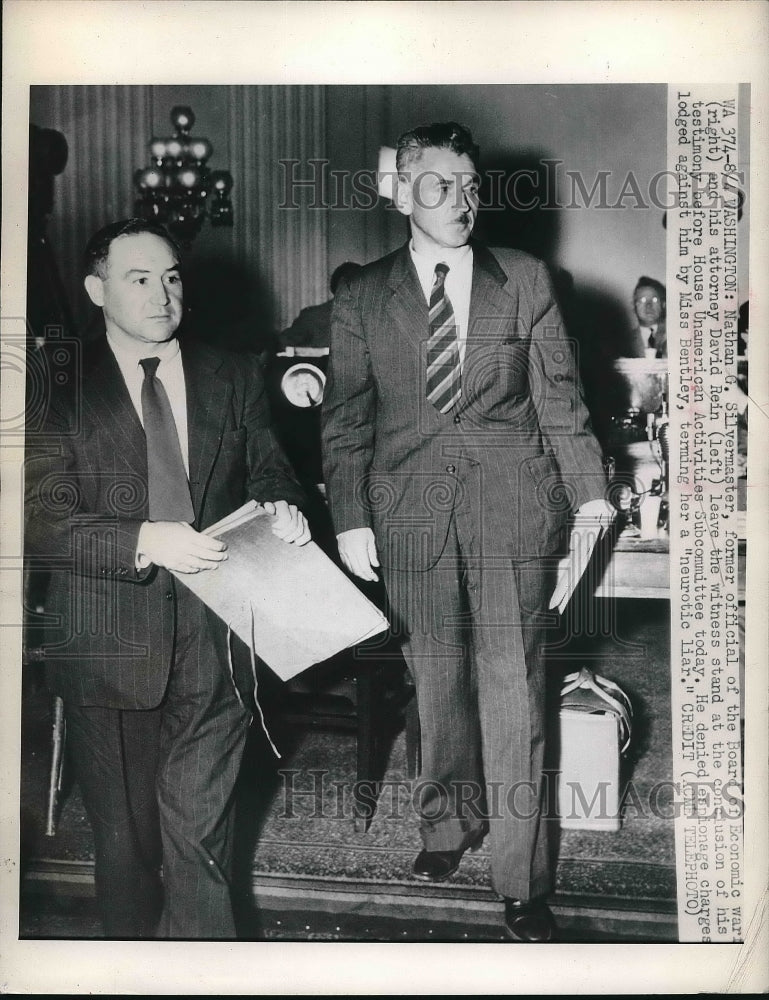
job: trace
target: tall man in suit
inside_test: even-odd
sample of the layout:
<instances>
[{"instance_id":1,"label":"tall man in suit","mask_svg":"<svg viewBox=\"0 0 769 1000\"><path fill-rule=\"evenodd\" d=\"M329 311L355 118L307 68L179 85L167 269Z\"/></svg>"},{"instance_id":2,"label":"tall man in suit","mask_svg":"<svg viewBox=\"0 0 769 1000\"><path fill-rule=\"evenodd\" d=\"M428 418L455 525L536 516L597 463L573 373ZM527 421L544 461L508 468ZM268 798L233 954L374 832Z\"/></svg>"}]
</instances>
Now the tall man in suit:
<instances>
[{"instance_id":1,"label":"tall man in suit","mask_svg":"<svg viewBox=\"0 0 769 1000\"><path fill-rule=\"evenodd\" d=\"M422 774L417 798L424 849L417 856L412 873L421 880L441 881L455 872L466 849L477 847L489 829L493 886L506 899L505 917L512 939L537 942L552 939L552 917L545 903L552 881L541 818L545 682L541 648L553 584L551 558L560 550L570 510L610 517L605 501L602 457L582 399L575 364L543 264L524 254L510 249L488 249L469 240L478 212L478 150L465 127L449 122L414 129L398 139L396 206L410 221L411 241L393 253L368 265L337 293L333 314L329 377L324 405L324 475L341 558L351 573L371 581L382 564L393 626L414 679L422 738Z\"/></svg>"},{"instance_id":2,"label":"tall man in suit","mask_svg":"<svg viewBox=\"0 0 769 1000\"><path fill-rule=\"evenodd\" d=\"M288 543L304 544L309 538L300 489L273 437L259 367L254 361L199 346L180 345L176 337L183 309L179 249L162 226L130 219L99 230L87 246L85 289L103 312L107 335L87 349L75 391L51 394L45 430L30 449L27 467L27 550L34 563L53 570L46 609L55 625L47 647L48 684L65 702L68 746L94 835L97 896L107 937L227 938L235 935L230 889L234 787L251 718L249 699L255 683L249 661L219 619L170 573L215 573L227 558L226 544L200 532L251 498L262 501L273 518L273 530Z\"/></svg>"}]
</instances>

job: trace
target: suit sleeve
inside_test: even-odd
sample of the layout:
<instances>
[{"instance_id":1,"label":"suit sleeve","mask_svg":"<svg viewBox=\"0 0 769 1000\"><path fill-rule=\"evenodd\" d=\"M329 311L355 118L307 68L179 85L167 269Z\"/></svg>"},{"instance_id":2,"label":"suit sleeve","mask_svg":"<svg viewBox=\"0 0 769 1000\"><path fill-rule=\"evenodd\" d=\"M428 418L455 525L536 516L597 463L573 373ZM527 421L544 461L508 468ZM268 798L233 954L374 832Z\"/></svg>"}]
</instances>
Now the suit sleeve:
<instances>
[{"instance_id":1,"label":"suit sleeve","mask_svg":"<svg viewBox=\"0 0 769 1000\"><path fill-rule=\"evenodd\" d=\"M331 516L337 534L356 528L371 527L371 519L363 499L363 488L370 469L374 440L374 422L376 414L376 389L372 374L357 293L345 283L338 290L334 302L331 325L331 342L327 383L322 412L322 437L324 477Z\"/></svg>"},{"instance_id":2,"label":"suit sleeve","mask_svg":"<svg viewBox=\"0 0 769 1000\"><path fill-rule=\"evenodd\" d=\"M530 351L530 364L535 385L534 398L543 439L555 455L572 510L577 510L583 503L605 496L606 480L600 446L592 430L589 413L585 404L574 349L566 335L562 318L554 297L551 281L544 265L538 262L533 292L533 309Z\"/></svg>"},{"instance_id":3,"label":"suit sleeve","mask_svg":"<svg viewBox=\"0 0 769 1000\"><path fill-rule=\"evenodd\" d=\"M32 567L39 570L63 569L80 576L106 577L133 583L141 582L150 575L152 567L136 568L137 542L142 519L129 513L141 501L135 481L117 479L109 494L110 504L103 509L92 509L85 500L87 478L98 474L98 470L91 468L80 445L74 412L63 399L51 399L42 432L28 439L25 460L25 550Z\"/></svg>"},{"instance_id":4,"label":"suit sleeve","mask_svg":"<svg viewBox=\"0 0 769 1000\"><path fill-rule=\"evenodd\" d=\"M280 445L274 432L265 384L260 363L254 356L242 359L245 371L241 422L246 433L247 461L246 491L248 498L262 502L267 501L285 500L302 508L306 506L307 498L296 477Z\"/></svg>"}]
</instances>

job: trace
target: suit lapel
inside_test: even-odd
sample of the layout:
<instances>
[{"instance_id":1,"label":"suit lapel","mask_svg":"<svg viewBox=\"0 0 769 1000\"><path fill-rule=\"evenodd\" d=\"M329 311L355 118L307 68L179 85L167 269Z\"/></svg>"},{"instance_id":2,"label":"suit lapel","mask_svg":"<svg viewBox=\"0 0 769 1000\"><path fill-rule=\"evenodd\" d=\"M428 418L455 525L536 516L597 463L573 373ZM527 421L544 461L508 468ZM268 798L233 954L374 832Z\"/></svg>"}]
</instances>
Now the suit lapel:
<instances>
[{"instance_id":1,"label":"suit lapel","mask_svg":"<svg viewBox=\"0 0 769 1000\"><path fill-rule=\"evenodd\" d=\"M473 243L473 274L468 329L468 347L472 346L473 342L486 342L501 339L505 333L509 333L511 328L511 320L516 318L518 302L516 290L510 289L507 277L494 256L485 246Z\"/></svg>"},{"instance_id":2,"label":"suit lapel","mask_svg":"<svg viewBox=\"0 0 769 1000\"><path fill-rule=\"evenodd\" d=\"M396 325L417 347L427 339L429 331L429 311L407 244L395 253L388 283L391 295L387 319Z\"/></svg>"},{"instance_id":3,"label":"suit lapel","mask_svg":"<svg viewBox=\"0 0 769 1000\"><path fill-rule=\"evenodd\" d=\"M510 323L517 313L517 291L508 287L507 276L491 252L484 246L473 242L473 276L468 328L468 347L474 340L482 342L501 338L510 328ZM389 318L411 339L418 344L428 338L429 310L406 244L394 256L388 285L392 294Z\"/></svg>"},{"instance_id":4,"label":"suit lapel","mask_svg":"<svg viewBox=\"0 0 769 1000\"><path fill-rule=\"evenodd\" d=\"M231 384L217 373L222 361L201 345L182 345L182 350L188 417L188 445L191 494L195 511L199 509L220 444L223 425L232 394ZM105 337L89 349L84 375L85 395L94 424L106 439L115 456L120 456L132 472L146 481L147 474L145 434L116 360Z\"/></svg>"},{"instance_id":5,"label":"suit lapel","mask_svg":"<svg viewBox=\"0 0 769 1000\"><path fill-rule=\"evenodd\" d=\"M232 385L217 374L222 362L202 345L182 345L182 359L184 370L188 417L188 439L191 494L195 511L199 511L214 462L220 446L223 425L232 394Z\"/></svg>"},{"instance_id":6,"label":"suit lapel","mask_svg":"<svg viewBox=\"0 0 769 1000\"><path fill-rule=\"evenodd\" d=\"M516 328L518 309L517 288L509 283L507 276L490 250L483 245L472 242L473 256L473 274L464 370L468 374L474 364L483 363L491 346L501 342L505 336L521 336L522 332ZM407 244L394 254L388 285L391 293L388 318L421 350L421 345L429 336L429 311ZM462 409L471 402L471 397L463 395L458 405ZM467 384L472 384L472 379L466 378Z\"/></svg>"},{"instance_id":7,"label":"suit lapel","mask_svg":"<svg viewBox=\"0 0 769 1000\"><path fill-rule=\"evenodd\" d=\"M84 371L84 396L91 408L93 421L99 432L109 443L114 455L122 458L133 473L146 480L146 444L144 432L117 362L105 337L89 348L88 363Z\"/></svg>"},{"instance_id":8,"label":"suit lapel","mask_svg":"<svg viewBox=\"0 0 769 1000\"><path fill-rule=\"evenodd\" d=\"M486 380L473 378L473 370L477 365L489 372L489 359L504 337L516 334L515 323L518 310L517 288L510 288L507 277L492 253L484 246L473 242L473 274L467 338L463 371L463 386L470 387L484 385ZM472 404L475 394L470 390L461 396L458 406L460 411Z\"/></svg>"}]
</instances>

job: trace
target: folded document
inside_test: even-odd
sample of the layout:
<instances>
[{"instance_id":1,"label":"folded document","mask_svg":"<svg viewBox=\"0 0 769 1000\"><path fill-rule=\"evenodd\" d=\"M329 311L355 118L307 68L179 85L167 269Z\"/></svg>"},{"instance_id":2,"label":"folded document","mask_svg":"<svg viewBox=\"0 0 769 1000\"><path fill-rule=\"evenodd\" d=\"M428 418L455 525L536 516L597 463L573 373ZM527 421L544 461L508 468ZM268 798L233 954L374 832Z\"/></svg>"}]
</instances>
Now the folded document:
<instances>
[{"instance_id":1,"label":"folded document","mask_svg":"<svg viewBox=\"0 0 769 1000\"><path fill-rule=\"evenodd\" d=\"M569 552L561 558L558 564L556 584L549 605L550 609L556 608L562 614L578 584L585 574L597 544L604 535L607 528L597 519L591 518L580 519L578 515L571 530Z\"/></svg>"},{"instance_id":2,"label":"folded document","mask_svg":"<svg viewBox=\"0 0 769 1000\"><path fill-rule=\"evenodd\" d=\"M216 613L282 679L287 680L311 666L387 630L388 621L313 541L301 546L286 543L271 532L274 517L252 501L203 532L227 542L229 556L217 569L194 574L174 573L176 577Z\"/></svg>"}]
</instances>

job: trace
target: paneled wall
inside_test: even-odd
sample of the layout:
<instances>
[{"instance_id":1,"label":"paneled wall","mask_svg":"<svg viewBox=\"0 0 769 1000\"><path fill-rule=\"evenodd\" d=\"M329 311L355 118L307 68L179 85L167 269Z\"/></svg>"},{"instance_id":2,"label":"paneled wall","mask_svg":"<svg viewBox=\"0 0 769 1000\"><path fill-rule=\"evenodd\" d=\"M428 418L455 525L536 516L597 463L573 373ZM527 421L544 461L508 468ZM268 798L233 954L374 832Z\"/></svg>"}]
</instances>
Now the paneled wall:
<instances>
[{"instance_id":1,"label":"paneled wall","mask_svg":"<svg viewBox=\"0 0 769 1000\"><path fill-rule=\"evenodd\" d=\"M277 329L288 325L302 306L322 301L328 297L328 260L327 241L328 213L313 206L312 193L305 188L289 189L290 177L304 179L307 161L323 158L326 152L324 95L322 87L256 87L228 86L228 157L239 177L238 190L234 194L235 214L242 220L235 246L236 259L245 267L257 265L267 287L271 289Z\"/></svg>"},{"instance_id":2,"label":"paneled wall","mask_svg":"<svg viewBox=\"0 0 769 1000\"><path fill-rule=\"evenodd\" d=\"M132 212L134 169L147 162L148 137L170 132L169 111L174 104L190 104L198 117L194 132L208 136L215 147L211 167L232 170L235 224L232 230L204 228L190 253L191 280L184 291L200 327L243 346L259 346L268 333L288 325L302 307L327 299L329 271L344 260L371 261L406 239L407 223L385 200L354 196L355 177L371 188L380 146L392 146L401 131L416 124L452 118L469 125L481 147L482 167L494 170L544 172L543 163L557 164L547 195L551 203L531 210L484 212L478 231L492 242L526 249L544 258L553 270L570 311L573 333L600 355L624 352L632 323L631 294L641 273L665 280L665 236L661 207L637 204L636 190L648 201L654 177L667 166L665 147L666 86L641 85L219 86L183 85L116 87L33 87L30 118L38 125L61 129L70 143L70 162L56 182L57 200L49 231L79 323L93 315L80 288L77 260L87 236L102 223ZM588 192L603 173L610 207L598 199L573 198L573 176L578 176ZM741 161L747 162L747 95L742 94ZM741 298L747 297L747 252L740 259ZM289 159L295 181L315 181L315 186L287 186ZM616 204L625 184L626 198Z\"/></svg>"},{"instance_id":3,"label":"paneled wall","mask_svg":"<svg viewBox=\"0 0 769 1000\"><path fill-rule=\"evenodd\" d=\"M48 231L79 330L88 331L98 319L81 288L79 259L87 239L100 225L133 214L133 171L147 163L150 136L171 134L170 111L174 104L189 104L197 116L193 134L208 136L214 147L210 167L230 170L233 176L234 227L212 229L207 222L188 256L189 277L184 292L198 324L210 339L259 348L268 333L289 324L301 307L328 298L327 213L312 207L312 198L300 195L286 202L283 161L293 159L303 164L326 152L324 88L315 86L268 87L179 85L175 86L32 87L30 120L39 126L61 130L69 144L69 163L56 181L56 200Z\"/></svg>"},{"instance_id":4,"label":"paneled wall","mask_svg":"<svg viewBox=\"0 0 769 1000\"><path fill-rule=\"evenodd\" d=\"M78 279L80 258L88 236L108 221L131 215L133 200L131 185L132 166L142 163L146 137L151 130L151 103L148 89L124 86L58 87L31 88L30 121L43 128L56 129L64 134L68 145L68 161L64 171L55 180L54 210L48 225L48 234L77 325L81 329L87 322L91 312L86 307L87 299Z\"/></svg>"},{"instance_id":5,"label":"paneled wall","mask_svg":"<svg viewBox=\"0 0 769 1000\"><path fill-rule=\"evenodd\" d=\"M601 172L607 173L607 201L614 203L629 175L646 197L654 175L666 169L666 87L662 85L515 85L455 85L328 88L329 122L351 123L333 158L351 157L353 148L359 151L358 168L375 163L378 145L394 146L399 134L415 125L455 119L469 127L480 146L483 169L504 172L506 178L521 172L523 182L516 188L523 206L532 192L523 175L524 170L542 176L537 207L514 209L499 206L482 214L479 231L489 242L525 249L541 257L572 286L594 302L601 301L604 317L620 328L631 324L631 294L637 277L644 273L665 281L665 233L662 210L654 205L639 208L631 195L617 208L600 207L598 197L570 208L572 182L567 172L578 175L589 191ZM368 243L360 238L361 222L352 212L335 222L335 234L339 239L343 225L352 244L385 253L405 237L402 221L393 211L367 213ZM559 166L542 170L546 160Z\"/></svg>"}]
</instances>

